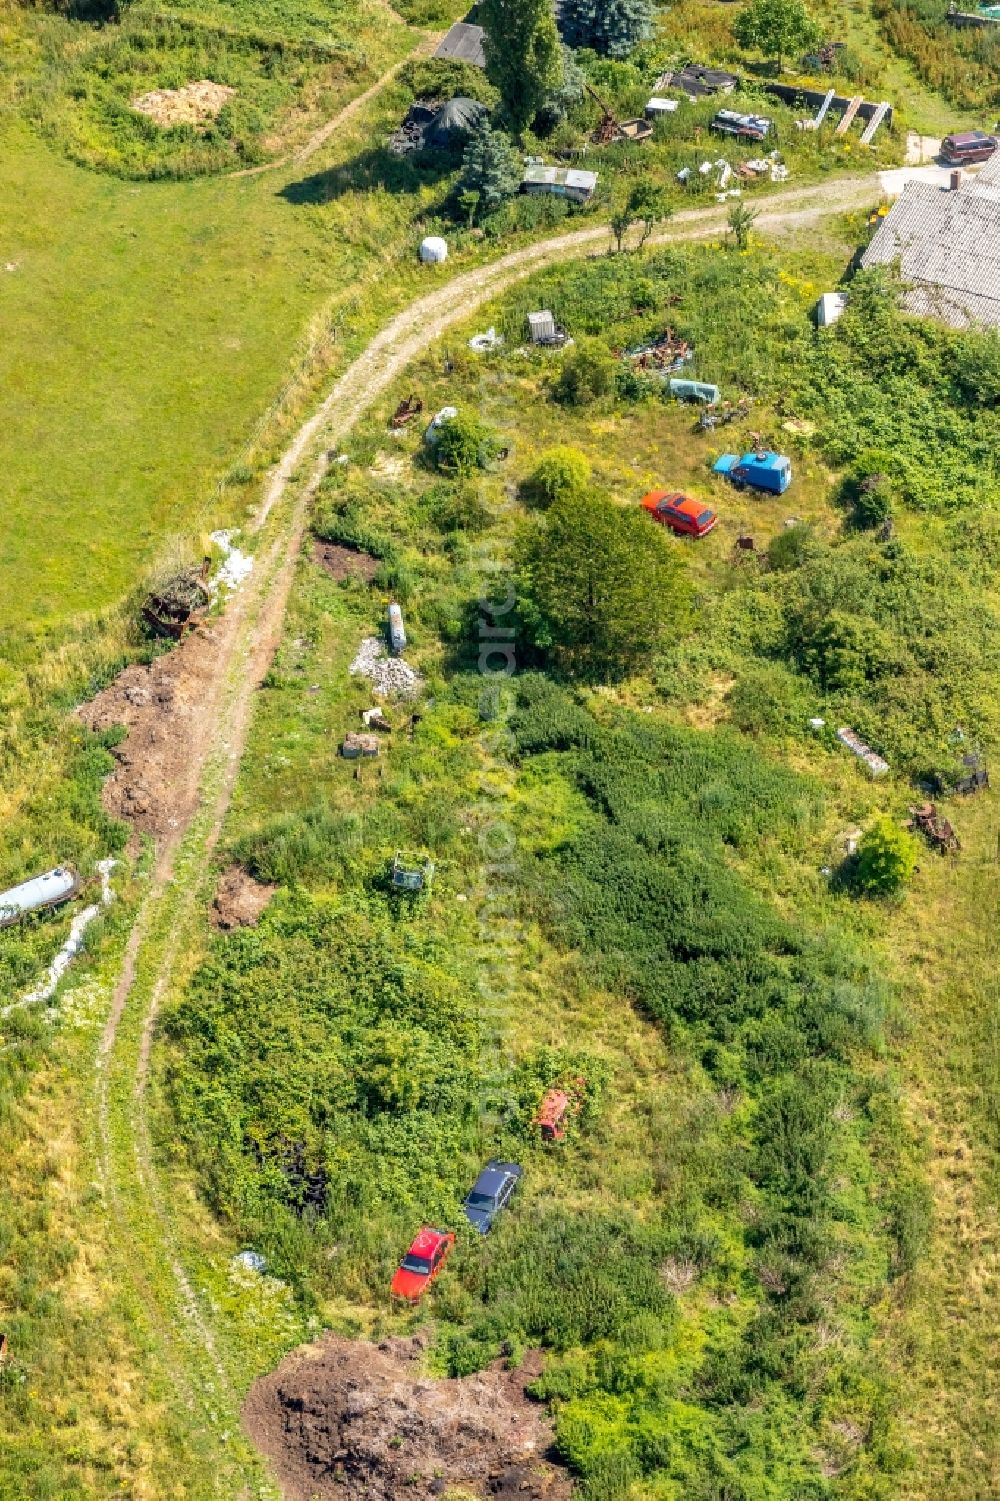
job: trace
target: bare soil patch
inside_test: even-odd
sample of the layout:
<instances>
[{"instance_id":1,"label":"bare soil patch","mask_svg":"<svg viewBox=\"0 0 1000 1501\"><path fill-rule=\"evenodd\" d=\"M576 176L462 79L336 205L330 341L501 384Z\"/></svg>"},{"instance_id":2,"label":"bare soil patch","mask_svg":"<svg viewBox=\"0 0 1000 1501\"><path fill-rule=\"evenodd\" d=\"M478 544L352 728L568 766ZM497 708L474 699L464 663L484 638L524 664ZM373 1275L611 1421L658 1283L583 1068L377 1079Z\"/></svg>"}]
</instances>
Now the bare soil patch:
<instances>
[{"instance_id":1,"label":"bare soil patch","mask_svg":"<svg viewBox=\"0 0 1000 1501\"><path fill-rule=\"evenodd\" d=\"M224 871L220 879L211 914L214 926L224 932L238 927L256 926L277 890L275 885L260 883L239 865L233 865Z\"/></svg>"},{"instance_id":2,"label":"bare soil patch","mask_svg":"<svg viewBox=\"0 0 1000 1501\"><path fill-rule=\"evenodd\" d=\"M525 1386L541 1372L541 1354L531 1351L519 1371L508 1371L499 1363L477 1375L451 1380L430 1379L420 1370L426 1339L391 1338L376 1345L331 1336L293 1353L251 1388L242 1417L250 1438L271 1459L288 1501L395 1501L402 1496L429 1501L456 1485L481 1498L517 1497L519 1501L566 1501L574 1489L565 1471L547 1459L553 1435L542 1408L525 1394Z\"/></svg>"},{"instance_id":3,"label":"bare soil patch","mask_svg":"<svg viewBox=\"0 0 1000 1501\"><path fill-rule=\"evenodd\" d=\"M334 579L339 582L349 578L359 578L371 583L378 568L378 560L367 553L338 544L315 539L313 546L313 555L316 562Z\"/></svg>"},{"instance_id":4,"label":"bare soil patch","mask_svg":"<svg viewBox=\"0 0 1000 1501\"><path fill-rule=\"evenodd\" d=\"M200 125L216 118L226 103L237 92L234 88L206 80L200 80L176 89L154 90L131 100L132 108L144 114L163 128L181 124Z\"/></svg>"},{"instance_id":5,"label":"bare soil patch","mask_svg":"<svg viewBox=\"0 0 1000 1501\"><path fill-rule=\"evenodd\" d=\"M130 823L135 831L150 834L159 841L186 825L198 806L198 783L202 765L200 752L211 739L218 684L218 628L192 632L175 648L147 665L129 666L104 690L77 711L79 719L94 731L125 726L127 738L111 752L117 764L104 784L103 801L109 813Z\"/></svg>"}]
</instances>

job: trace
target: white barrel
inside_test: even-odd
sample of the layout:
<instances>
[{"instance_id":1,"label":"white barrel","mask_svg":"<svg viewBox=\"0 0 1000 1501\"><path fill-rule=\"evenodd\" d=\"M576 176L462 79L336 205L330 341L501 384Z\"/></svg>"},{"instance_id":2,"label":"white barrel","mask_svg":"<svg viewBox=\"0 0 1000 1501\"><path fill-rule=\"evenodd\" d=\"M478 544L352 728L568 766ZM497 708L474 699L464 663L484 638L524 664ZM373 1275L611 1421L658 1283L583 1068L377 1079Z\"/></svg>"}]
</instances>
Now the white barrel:
<instances>
[{"instance_id":1,"label":"white barrel","mask_svg":"<svg viewBox=\"0 0 1000 1501\"><path fill-rule=\"evenodd\" d=\"M448 257L448 248L447 243L441 236L427 236L420 245L420 258L423 263L436 264L445 262Z\"/></svg>"}]
</instances>

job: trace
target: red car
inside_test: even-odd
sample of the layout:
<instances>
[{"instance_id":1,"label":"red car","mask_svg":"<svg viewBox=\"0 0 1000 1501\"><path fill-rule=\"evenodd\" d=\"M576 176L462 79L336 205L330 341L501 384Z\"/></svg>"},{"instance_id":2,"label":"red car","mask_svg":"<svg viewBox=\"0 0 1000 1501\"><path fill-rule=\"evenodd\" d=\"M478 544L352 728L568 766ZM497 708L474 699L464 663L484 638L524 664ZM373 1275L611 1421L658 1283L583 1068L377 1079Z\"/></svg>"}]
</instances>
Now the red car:
<instances>
[{"instance_id":1,"label":"red car","mask_svg":"<svg viewBox=\"0 0 1000 1501\"><path fill-rule=\"evenodd\" d=\"M392 1296L414 1302L418 1300L438 1274L455 1243L455 1234L424 1227L415 1238L393 1277L390 1289Z\"/></svg>"},{"instance_id":2,"label":"red car","mask_svg":"<svg viewBox=\"0 0 1000 1501\"><path fill-rule=\"evenodd\" d=\"M643 498L642 505L658 521L683 535L702 537L714 528L718 519L716 513L699 502L679 492L652 491Z\"/></svg>"}]
</instances>

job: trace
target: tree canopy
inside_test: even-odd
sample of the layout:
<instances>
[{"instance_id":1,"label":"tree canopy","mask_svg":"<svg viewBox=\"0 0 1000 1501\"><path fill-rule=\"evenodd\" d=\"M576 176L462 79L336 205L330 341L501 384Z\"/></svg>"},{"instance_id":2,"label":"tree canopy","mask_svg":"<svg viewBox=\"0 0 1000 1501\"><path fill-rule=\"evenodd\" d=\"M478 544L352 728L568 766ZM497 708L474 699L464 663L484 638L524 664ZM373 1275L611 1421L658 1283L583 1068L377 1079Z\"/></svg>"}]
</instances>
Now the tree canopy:
<instances>
[{"instance_id":1,"label":"tree canopy","mask_svg":"<svg viewBox=\"0 0 1000 1501\"><path fill-rule=\"evenodd\" d=\"M737 18L734 24L734 35L741 46L754 49L781 63L784 57L817 44L820 38L820 29L801 0L751 0L750 4Z\"/></svg>"},{"instance_id":2,"label":"tree canopy","mask_svg":"<svg viewBox=\"0 0 1000 1501\"><path fill-rule=\"evenodd\" d=\"M481 15L485 31L486 77L500 92L502 115L518 136L528 127L563 80L562 51L550 0L482 0Z\"/></svg>"},{"instance_id":3,"label":"tree canopy","mask_svg":"<svg viewBox=\"0 0 1000 1501\"><path fill-rule=\"evenodd\" d=\"M641 510L621 507L604 494L592 492L581 498L574 494L562 495L521 537L518 550L522 595L522 617L536 645L567 672L586 678L618 677L634 669L650 656L684 611L688 591L680 560L661 530Z\"/></svg>"},{"instance_id":4,"label":"tree canopy","mask_svg":"<svg viewBox=\"0 0 1000 1501\"><path fill-rule=\"evenodd\" d=\"M465 198L465 206L489 214L518 192L522 176L521 160L509 137L499 131L493 131L485 121L471 136L464 154L460 187L464 194L477 195L474 202Z\"/></svg>"},{"instance_id":5,"label":"tree canopy","mask_svg":"<svg viewBox=\"0 0 1000 1501\"><path fill-rule=\"evenodd\" d=\"M568 45L574 48L589 48L602 55L617 58L626 57L639 42L649 39L654 33L653 10L650 0L565 0L559 21L563 36Z\"/></svg>"}]
</instances>

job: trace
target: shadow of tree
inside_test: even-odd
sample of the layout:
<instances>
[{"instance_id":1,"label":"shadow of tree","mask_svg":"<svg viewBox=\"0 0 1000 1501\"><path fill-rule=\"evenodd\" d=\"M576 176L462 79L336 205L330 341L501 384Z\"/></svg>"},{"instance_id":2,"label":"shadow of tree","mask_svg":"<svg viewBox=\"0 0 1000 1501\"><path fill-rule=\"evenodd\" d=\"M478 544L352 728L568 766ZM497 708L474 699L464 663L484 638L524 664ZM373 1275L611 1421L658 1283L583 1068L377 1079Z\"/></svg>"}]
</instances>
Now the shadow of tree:
<instances>
[{"instance_id":1,"label":"shadow of tree","mask_svg":"<svg viewBox=\"0 0 1000 1501\"><path fill-rule=\"evenodd\" d=\"M341 165L285 185L278 194L295 206L329 203L354 192L365 192L380 188L397 195L415 195L423 188L441 185L456 172L461 162L461 151L424 151L401 157L383 147L371 149Z\"/></svg>"}]
</instances>

